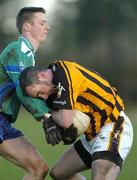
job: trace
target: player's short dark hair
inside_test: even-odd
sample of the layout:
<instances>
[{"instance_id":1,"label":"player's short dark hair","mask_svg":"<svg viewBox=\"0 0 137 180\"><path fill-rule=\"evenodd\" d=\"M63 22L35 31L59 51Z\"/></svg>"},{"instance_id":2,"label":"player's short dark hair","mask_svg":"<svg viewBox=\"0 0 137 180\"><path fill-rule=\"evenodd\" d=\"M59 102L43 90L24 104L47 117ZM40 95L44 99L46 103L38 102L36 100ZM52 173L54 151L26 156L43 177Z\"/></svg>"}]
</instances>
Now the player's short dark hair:
<instances>
[{"instance_id":1,"label":"player's short dark hair","mask_svg":"<svg viewBox=\"0 0 137 180\"><path fill-rule=\"evenodd\" d=\"M45 14L46 12L44 8L40 7L22 7L24 8L20 9L19 13L17 14L16 21L16 26L20 34L22 33L22 29L24 22L27 22L32 21L33 13L41 12Z\"/></svg>"},{"instance_id":2,"label":"player's short dark hair","mask_svg":"<svg viewBox=\"0 0 137 180\"><path fill-rule=\"evenodd\" d=\"M45 71L46 69L46 68L35 66L33 67L28 67L24 70L21 72L19 79L19 83L24 95L27 95L26 88L28 86L32 84L38 83L40 82L37 76L37 73L41 71Z\"/></svg>"}]
</instances>

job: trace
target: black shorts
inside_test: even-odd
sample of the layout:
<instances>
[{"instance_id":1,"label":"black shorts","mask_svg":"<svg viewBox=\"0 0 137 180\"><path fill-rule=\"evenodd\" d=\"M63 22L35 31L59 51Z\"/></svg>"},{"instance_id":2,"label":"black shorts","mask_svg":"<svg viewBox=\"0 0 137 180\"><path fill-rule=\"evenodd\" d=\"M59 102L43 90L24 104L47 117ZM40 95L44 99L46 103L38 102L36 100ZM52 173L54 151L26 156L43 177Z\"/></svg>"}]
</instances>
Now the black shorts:
<instances>
[{"instance_id":1,"label":"black shorts","mask_svg":"<svg viewBox=\"0 0 137 180\"><path fill-rule=\"evenodd\" d=\"M115 153L111 151L102 151L93 153L93 155L92 155L86 150L81 142L81 140L78 140L74 145L75 149L83 161L89 170L91 167L92 162L98 159L101 159L108 160L114 163L121 168L122 167L122 163L123 161L119 154Z\"/></svg>"}]
</instances>

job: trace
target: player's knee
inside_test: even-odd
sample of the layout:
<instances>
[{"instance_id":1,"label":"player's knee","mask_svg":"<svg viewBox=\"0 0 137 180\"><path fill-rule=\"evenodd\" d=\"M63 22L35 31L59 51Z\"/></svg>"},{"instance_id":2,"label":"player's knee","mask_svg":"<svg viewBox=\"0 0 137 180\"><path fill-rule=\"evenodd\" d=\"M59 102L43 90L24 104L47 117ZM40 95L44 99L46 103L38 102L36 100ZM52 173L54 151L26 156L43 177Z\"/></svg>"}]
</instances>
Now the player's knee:
<instances>
[{"instance_id":1,"label":"player's knee","mask_svg":"<svg viewBox=\"0 0 137 180\"><path fill-rule=\"evenodd\" d=\"M60 178L58 178L58 174L56 174L56 173L52 168L51 171L49 173L52 178L56 180Z\"/></svg>"},{"instance_id":2,"label":"player's knee","mask_svg":"<svg viewBox=\"0 0 137 180\"><path fill-rule=\"evenodd\" d=\"M53 167L50 171L49 173L51 177L55 180L63 180L63 178L60 173L57 169Z\"/></svg>"},{"instance_id":3,"label":"player's knee","mask_svg":"<svg viewBox=\"0 0 137 180\"><path fill-rule=\"evenodd\" d=\"M33 159L33 160L29 165L27 169L27 171L31 174L36 175L34 176L40 178L45 177L49 170L48 166L43 159L39 158L34 159L36 160Z\"/></svg>"},{"instance_id":4,"label":"player's knee","mask_svg":"<svg viewBox=\"0 0 137 180\"><path fill-rule=\"evenodd\" d=\"M116 180L120 172L120 167L114 164L112 168L110 169L106 175L106 179Z\"/></svg>"},{"instance_id":5,"label":"player's knee","mask_svg":"<svg viewBox=\"0 0 137 180\"><path fill-rule=\"evenodd\" d=\"M101 179L103 180L108 179L115 180L119 173L120 169L121 168L112 162L111 161L98 159L98 160L93 161L92 165L93 179L99 180Z\"/></svg>"},{"instance_id":6,"label":"player's knee","mask_svg":"<svg viewBox=\"0 0 137 180\"><path fill-rule=\"evenodd\" d=\"M37 171L38 176L43 177L45 177L47 174L49 170L48 166L45 162L41 160L42 161L38 162L38 165L39 167Z\"/></svg>"}]
</instances>

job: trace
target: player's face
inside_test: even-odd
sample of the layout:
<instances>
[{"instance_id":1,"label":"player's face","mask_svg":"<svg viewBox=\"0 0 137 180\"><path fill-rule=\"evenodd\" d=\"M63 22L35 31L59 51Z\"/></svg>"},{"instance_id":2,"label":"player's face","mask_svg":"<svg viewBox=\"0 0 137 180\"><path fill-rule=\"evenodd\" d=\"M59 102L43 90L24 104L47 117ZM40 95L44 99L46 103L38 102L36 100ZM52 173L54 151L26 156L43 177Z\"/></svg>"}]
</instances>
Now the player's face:
<instances>
[{"instance_id":1,"label":"player's face","mask_svg":"<svg viewBox=\"0 0 137 180\"><path fill-rule=\"evenodd\" d=\"M55 93L56 89L55 91L54 85L50 84L48 85L44 83L40 84L34 84L26 87L27 94L32 97L40 98L44 99L48 99L49 96Z\"/></svg>"},{"instance_id":2,"label":"player's face","mask_svg":"<svg viewBox=\"0 0 137 180\"><path fill-rule=\"evenodd\" d=\"M40 12L38 13L34 13L33 18L33 23L31 24L31 28L30 32L32 37L37 41L40 43L44 41L47 37L47 35L49 31L49 26L46 20L45 19L45 14Z\"/></svg>"}]
</instances>

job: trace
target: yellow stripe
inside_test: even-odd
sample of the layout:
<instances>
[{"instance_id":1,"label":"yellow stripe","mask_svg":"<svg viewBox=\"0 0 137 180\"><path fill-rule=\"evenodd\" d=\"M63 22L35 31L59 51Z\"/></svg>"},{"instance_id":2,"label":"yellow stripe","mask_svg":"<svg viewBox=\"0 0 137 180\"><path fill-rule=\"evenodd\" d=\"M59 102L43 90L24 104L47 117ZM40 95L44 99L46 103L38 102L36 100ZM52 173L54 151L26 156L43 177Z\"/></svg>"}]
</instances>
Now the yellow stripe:
<instances>
[{"instance_id":1,"label":"yellow stripe","mask_svg":"<svg viewBox=\"0 0 137 180\"><path fill-rule=\"evenodd\" d=\"M98 133L100 131L101 127L101 116L99 112L94 112L94 116L95 124L95 133Z\"/></svg>"},{"instance_id":2,"label":"yellow stripe","mask_svg":"<svg viewBox=\"0 0 137 180\"><path fill-rule=\"evenodd\" d=\"M125 123L124 122L125 122L124 120L122 124L121 127L121 131L119 135L118 147L118 151L119 151L120 143L121 143L122 133L123 132Z\"/></svg>"},{"instance_id":3,"label":"yellow stripe","mask_svg":"<svg viewBox=\"0 0 137 180\"><path fill-rule=\"evenodd\" d=\"M116 98L118 103L119 103L123 110L124 110L124 104L121 98L117 95L117 97Z\"/></svg>"},{"instance_id":4,"label":"yellow stripe","mask_svg":"<svg viewBox=\"0 0 137 180\"><path fill-rule=\"evenodd\" d=\"M115 124L113 122L113 127L111 132L110 132L108 145L107 146L107 150L110 150L111 146L111 140L113 136L114 132Z\"/></svg>"},{"instance_id":5,"label":"yellow stripe","mask_svg":"<svg viewBox=\"0 0 137 180\"><path fill-rule=\"evenodd\" d=\"M87 105L85 105L79 102L75 102L74 107L74 109L76 109L82 112L86 113L93 114L94 110L92 109L93 108Z\"/></svg>"},{"instance_id":6,"label":"yellow stripe","mask_svg":"<svg viewBox=\"0 0 137 180\"><path fill-rule=\"evenodd\" d=\"M106 121L105 122L106 125L108 123L113 121L111 119L110 116L112 113L113 115L116 119L117 120L119 116L120 112L118 110L116 106L115 106L113 110L109 116L108 117Z\"/></svg>"},{"instance_id":7,"label":"yellow stripe","mask_svg":"<svg viewBox=\"0 0 137 180\"><path fill-rule=\"evenodd\" d=\"M117 120L120 113L118 109L116 108L118 107L115 107L112 112L112 113L116 119Z\"/></svg>"},{"instance_id":8,"label":"yellow stripe","mask_svg":"<svg viewBox=\"0 0 137 180\"><path fill-rule=\"evenodd\" d=\"M101 78L101 76L96 73L93 72L88 70L88 69L85 68L76 63L73 63L75 67L79 67L79 68L87 73L99 81L104 85L110 87L109 83L105 80L106 79Z\"/></svg>"}]
</instances>

